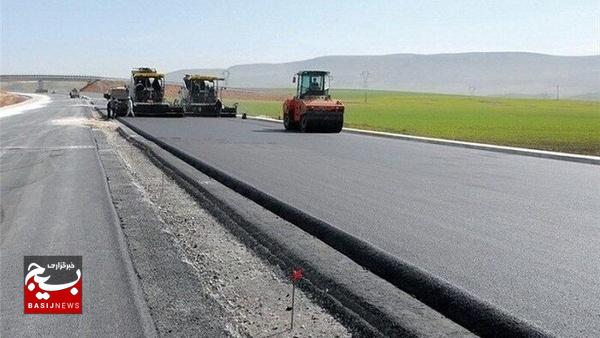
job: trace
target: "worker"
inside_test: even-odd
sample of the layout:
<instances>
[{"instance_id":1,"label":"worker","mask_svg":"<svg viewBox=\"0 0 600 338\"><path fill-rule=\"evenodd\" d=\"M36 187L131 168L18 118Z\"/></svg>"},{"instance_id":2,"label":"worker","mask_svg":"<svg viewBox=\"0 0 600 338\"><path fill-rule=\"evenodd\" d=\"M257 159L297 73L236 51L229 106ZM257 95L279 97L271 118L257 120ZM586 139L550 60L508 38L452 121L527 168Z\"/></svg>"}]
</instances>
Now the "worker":
<instances>
[{"instance_id":1,"label":"worker","mask_svg":"<svg viewBox=\"0 0 600 338\"><path fill-rule=\"evenodd\" d=\"M109 120L111 118L112 112L111 104L113 99L110 99L107 104L107 111L106 118L104 119Z\"/></svg>"},{"instance_id":2,"label":"worker","mask_svg":"<svg viewBox=\"0 0 600 338\"><path fill-rule=\"evenodd\" d=\"M210 97L214 97L215 95L214 84L213 86L209 85L208 88L208 96Z\"/></svg>"},{"instance_id":3,"label":"worker","mask_svg":"<svg viewBox=\"0 0 600 338\"><path fill-rule=\"evenodd\" d=\"M321 91L320 85L317 81L317 78L312 78L308 88L303 96L306 95L320 95Z\"/></svg>"},{"instance_id":4,"label":"worker","mask_svg":"<svg viewBox=\"0 0 600 338\"><path fill-rule=\"evenodd\" d=\"M128 97L127 102L127 115L125 116L130 116L135 117L133 109L133 101L131 97Z\"/></svg>"},{"instance_id":5,"label":"worker","mask_svg":"<svg viewBox=\"0 0 600 338\"><path fill-rule=\"evenodd\" d=\"M316 91L320 90L320 86L316 79L317 78L313 78L311 83L310 86L310 90L312 91Z\"/></svg>"},{"instance_id":6,"label":"worker","mask_svg":"<svg viewBox=\"0 0 600 338\"><path fill-rule=\"evenodd\" d=\"M156 92L160 91L161 87L160 83L158 79L159 78L155 78L152 83L152 87Z\"/></svg>"}]
</instances>

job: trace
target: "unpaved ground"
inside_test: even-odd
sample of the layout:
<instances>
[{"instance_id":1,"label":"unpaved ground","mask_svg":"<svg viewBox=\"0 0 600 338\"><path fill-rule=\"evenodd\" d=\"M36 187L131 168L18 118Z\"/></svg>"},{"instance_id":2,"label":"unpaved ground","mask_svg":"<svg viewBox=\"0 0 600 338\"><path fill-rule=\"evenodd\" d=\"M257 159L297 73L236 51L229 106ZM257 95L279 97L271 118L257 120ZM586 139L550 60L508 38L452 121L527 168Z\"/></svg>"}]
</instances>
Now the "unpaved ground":
<instances>
[{"instance_id":1,"label":"unpaved ground","mask_svg":"<svg viewBox=\"0 0 600 338\"><path fill-rule=\"evenodd\" d=\"M277 89L252 89L230 88L222 90L221 95L223 99L236 100L253 100L276 101L280 101L282 102L286 99L290 97L290 95L287 90Z\"/></svg>"},{"instance_id":2,"label":"unpaved ground","mask_svg":"<svg viewBox=\"0 0 600 338\"><path fill-rule=\"evenodd\" d=\"M180 92L181 91L183 87L178 85L167 84L166 86L165 84L165 92L164 96L166 100L172 100L178 97Z\"/></svg>"},{"instance_id":3,"label":"unpaved ground","mask_svg":"<svg viewBox=\"0 0 600 338\"><path fill-rule=\"evenodd\" d=\"M22 102L28 99L26 96L17 95L5 92L6 91L0 91L0 107L2 107Z\"/></svg>"},{"instance_id":4,"label":"unpaved ground","mask_svg":"<svg viewBox=\"0 0 600 338\"><path fill-rule=\"evenodd\" d=\"M164 230L174 233L185 254L181 259L187 261L196 269L199 280L203 282L204 289L200 290L216 300L231 317L233 327L237 328L240 334L255 337L338 337L351 336L350 332L334 318L311 300L309 296L296 288L296 310L294 330L289 330L291 295L291 284L287 276L278 268L264 262L240 242L210 215L198 205L192 197L150 162L144 154L116 133L116 123L93 120L89 124L104 131L109 141L113 145L147 198L151 200L169 228Z\"/></svg>"},{"instance_id":5,"label":"unpaved ground","mask_svg":"<svg viewBox=\"0 0 600 338\"><path fill-rule=\"evenodd\" d=\"M89 83L80 89L81 92L88 92L105 93L110 89L114 87L121 87L126 85L126 81L108 80L97 80Z\"/></svg>"}]
</instances>

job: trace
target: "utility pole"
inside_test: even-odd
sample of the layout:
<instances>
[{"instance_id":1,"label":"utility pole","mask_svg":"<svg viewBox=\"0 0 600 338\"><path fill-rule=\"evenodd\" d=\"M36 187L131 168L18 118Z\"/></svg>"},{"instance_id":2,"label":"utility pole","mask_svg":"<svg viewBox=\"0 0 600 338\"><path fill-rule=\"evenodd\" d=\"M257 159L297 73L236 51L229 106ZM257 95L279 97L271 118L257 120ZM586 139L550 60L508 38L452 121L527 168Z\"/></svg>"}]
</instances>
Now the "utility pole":
<instances>
[{"instance_id":1,"label":"utility pole","mask_svg":"<svg viewBox=\"0 0 600 338\"><path fill-rule=\"evenodd\" d=\"M473 96L476 89L476 87L474 86L469 86L470 97L471 96Z\"/></svg>"},{"instance_id":2,"label":"utility pole","mask_svg":"<svg viewBox=\"0 0 600 338\"><path fill-rule=\"evenodd\" d=\"M229 70L226 69L222 71L222 75L224 79L224 86L220 87L220 91L219 95L222 96L223 90L228 88L228 83L230 74Z\"/></svg>"},{"instance_id":3,"label":"utility pole","mask_svg":"<svg viewBox=\"0 0 600 338\"><path fill-rule=\"evenodd\" d=\"M557 83L556 88L556 100L558 101L560 97L560 87Z\"/></svg>"},{"instance_id":4,"label":"utility pole","mask_svg":"<svg viewBox=\"0 0 600 338\"><path fill-rule=\"evenodd\" d=\"M368 101L368 80L370 75L369 71L365 70L362 73L361 71L361 76L363 80L364 96L364 103L367 103Z\"/></svg>"},{"instance_id":5,"label":"utility pole","mask_svg":"<svg viewBox=\"0 0 600 338\"><path fill-rule=\"evenodd\" d=\"M41 93L45 92L43 80L39 79L38 78L37 84L37 88L36 92Z\"/></svg>"},{"instance_id":6,"label":"utility pole","mask_svg":"<svg viewBox=\"0 0 600 338\"><path fill-rule=\"evenodd\" d=\"M223 70L222 73L222 75L225 80L224 83L226 88L228 85L228 83L230 75L230 71L228 70Z\"/></svg>"}]
</instances>

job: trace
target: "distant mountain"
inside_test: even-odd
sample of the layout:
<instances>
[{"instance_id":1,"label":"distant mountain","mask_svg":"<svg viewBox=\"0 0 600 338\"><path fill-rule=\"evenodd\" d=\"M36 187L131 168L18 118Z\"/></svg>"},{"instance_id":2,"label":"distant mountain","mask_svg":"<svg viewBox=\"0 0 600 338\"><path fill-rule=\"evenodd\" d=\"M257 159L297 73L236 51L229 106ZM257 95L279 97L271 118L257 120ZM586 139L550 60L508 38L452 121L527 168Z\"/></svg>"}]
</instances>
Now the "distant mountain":
<instances>
[{"instance_id":1,"label":"distant mountain","mask_svg":"<svg viewBox=\"0 0 600 338\"><path fill-rule=\"evenodd\" d=\"M320 69L331 71L333 77L332 86L336 88L363 88L362 71L369 71L368 88L377 89L460 94L554 97L558 84L561 97L596 97L600 89L600 55L590 56L557 56L531 53L513 52L486 52L479 53L437 54L433 55L401 54L374 56L326 56L302 61L274 64L248 64L229 67L229 87L272 88L290 87L293 74L299 70ZM222 75L223 69L187 69L166 74L168 81L180 81L185 73L203 73Z\"/></svg>"},{"instance_id":2,"label":"distant mountain","mask_svg":"<svg viewBox=\"0 0 600 338\"><path fill-rule=\"evenodd\" d=\"M224 69L183 69L177 71L166 73L165 76L166 81L171 82L180 82L183 86L183 77L187 74L199 74L213 76L222 76Z\"/></svg>"}]
</instances>

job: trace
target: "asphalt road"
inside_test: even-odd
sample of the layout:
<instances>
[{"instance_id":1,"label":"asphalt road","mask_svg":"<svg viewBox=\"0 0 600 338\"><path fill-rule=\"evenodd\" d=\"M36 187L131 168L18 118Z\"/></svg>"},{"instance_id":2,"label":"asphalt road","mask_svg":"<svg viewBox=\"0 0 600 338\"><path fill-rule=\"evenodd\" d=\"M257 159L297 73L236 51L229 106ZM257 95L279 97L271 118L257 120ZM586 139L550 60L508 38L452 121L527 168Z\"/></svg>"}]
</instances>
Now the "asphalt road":
<instances>
[{"instance_id":1,"label":"asphalt road","mask_svg":"<svg viewBox=\"0 0 600 338\"><path fill-rule=\"evenodd\" d=\"M600 336L600 167L593 165L351 134L303 134L283 131L283 127L269 122L235 119L188 118L149 118L128 119L136 126L243 181L371 243L452 283L489 302L561 336Z\"/></svg>"},{"instance_id":2,"label":"asphalt road","mask_svg":"<svg viewBox=\"0 0 600 338\"><path fill-rule=\"evenodd\" d=\"M134 284L130 282L126 262L119 245L118 221L109 196L104 175L90 128L83 125L92 110L81 99L72 100L57 94L47 106L0 118L0 172L1 218L0 259L2 270L0 278L1 301L0 314L1 318L0 337L37 336L76 337L93 336L142 336L146 330L149 317L142 307L136 306L140 301ZM24 255L81 255L83 260L82 278L83 315L23 315L23 259Z\"/></svg>"}]
</instances>

